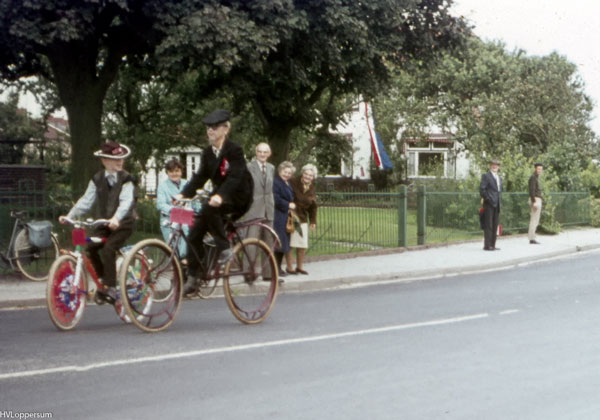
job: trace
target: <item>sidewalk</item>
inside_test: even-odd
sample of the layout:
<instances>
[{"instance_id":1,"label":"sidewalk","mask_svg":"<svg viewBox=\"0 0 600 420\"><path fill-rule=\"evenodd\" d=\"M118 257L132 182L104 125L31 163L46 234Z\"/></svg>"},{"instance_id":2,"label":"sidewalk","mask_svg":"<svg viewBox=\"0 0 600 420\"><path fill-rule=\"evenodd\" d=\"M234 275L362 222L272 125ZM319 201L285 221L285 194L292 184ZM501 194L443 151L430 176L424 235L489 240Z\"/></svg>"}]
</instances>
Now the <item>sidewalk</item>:
<instances>
[{"instance_id":1,"label":"sidewalk","mask_svg":"<svg viewBox=\"0 0 600 420\"><path fill-rule=\"evenodd\" d=\"M305 267L310 275L287 275L280 292L320 290L392 280L400 281L460 274L489 269L496 269L594 249L600 249L600 229L586 228L565 231L557 235L549 236L537 236L542 245L530 245L525 235L501 237L496 241L500 251L483 251L483 238L479 240L441 246L389 250L358 256L349 255L335 256L327 260L308 262ZM45 282L39 283L23 279L16 274L0 278L0 308L6 308L45 305Z\"/></svg>"}]
</instances>

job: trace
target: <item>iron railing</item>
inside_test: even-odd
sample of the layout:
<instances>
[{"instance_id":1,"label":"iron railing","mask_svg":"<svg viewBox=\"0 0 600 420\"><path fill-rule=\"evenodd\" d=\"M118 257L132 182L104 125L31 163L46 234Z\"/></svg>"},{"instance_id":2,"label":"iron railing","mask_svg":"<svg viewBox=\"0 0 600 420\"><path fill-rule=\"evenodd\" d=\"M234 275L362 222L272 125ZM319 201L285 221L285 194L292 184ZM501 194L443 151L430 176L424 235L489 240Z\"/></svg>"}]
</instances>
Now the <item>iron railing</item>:
<instances>
[{"instance_id":1,"label":"iron railing","mask_svg":"<svg viewBox=\"0 0 600 420\"><path fill-rule=\"evenodd\" d=\"M402 187L396 192L318 192L318 221L316 230L310 234L309 255L336 254L423 244L442 243L481 237L478 214L480 203L479 194L474 192L429 192L422 187L415 191L407 191L406 187ZM73 203L66 200L57 201L43 192L35 191L18 192L10 191L0 191L0 246L6 248L14 221L9 215L11 209L27 210L30 219L51 220L62 244L68 245L69 232L57 223L58 216L67 212ZM556 221L563 227L590 224L591 199L588 192L550 193L545 195L542 223ZM527 232L529 220L528 197L526 193L503 193L500 220L504 233ZM159 220L153 200L140 200L137 207L138 219L135 232L128 242L133 243L145 237L160 237Z\"/></svg>"}]
</instances>

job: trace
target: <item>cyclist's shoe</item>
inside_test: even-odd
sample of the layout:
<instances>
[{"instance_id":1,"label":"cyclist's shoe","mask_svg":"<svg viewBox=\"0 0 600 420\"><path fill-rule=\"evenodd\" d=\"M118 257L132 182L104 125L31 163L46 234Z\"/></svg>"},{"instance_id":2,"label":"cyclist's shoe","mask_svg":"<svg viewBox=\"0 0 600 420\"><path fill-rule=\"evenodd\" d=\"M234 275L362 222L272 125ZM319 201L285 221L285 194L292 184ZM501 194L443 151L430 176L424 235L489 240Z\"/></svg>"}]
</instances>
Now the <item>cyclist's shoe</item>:
<instances>
[{"instance_id":1,"label":"cyclist's shoe","mask_svg":"<svg viewBox=\"0 0 600 420\"><path fill-rule=\"evenodd\" d=\"M226 264L228 262L232 259L234 254L232 250L233 249L228 248L221 251L217 262L220 265Z\"/></svg>"},{"instance_id":2,"label":"cyclist's shoe","mask_svg":"<svg viewBox=\"0 0 600 420\"><path fill-rule=\"evenodd\" d=\"M183 296L188 295L196 293L198 289L199 283L197 278L191 275L188 275L187 279L184 285L183 292Z\"/></svg>"},{"instance_id":3,"label":"cyclist's shoe","mask_svg":"<svg viewBox=\"0 0 600 420\"><path fill-rule=\"evenodd\" d=\"M109 287L108 289L102 290L98 290L95 295L96 301L100 301L114 305L115 303L119 298L118 294L115 288L113 287Z\"/></svg>"}]
</instances>

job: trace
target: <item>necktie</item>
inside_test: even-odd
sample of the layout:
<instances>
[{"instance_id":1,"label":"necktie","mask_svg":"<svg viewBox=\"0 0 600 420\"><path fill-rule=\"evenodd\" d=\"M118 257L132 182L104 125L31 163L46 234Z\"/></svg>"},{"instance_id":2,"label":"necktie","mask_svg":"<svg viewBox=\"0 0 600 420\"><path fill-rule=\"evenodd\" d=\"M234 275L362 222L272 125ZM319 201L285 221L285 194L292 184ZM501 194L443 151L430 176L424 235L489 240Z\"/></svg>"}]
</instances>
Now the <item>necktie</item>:
<instances>
[{"instance_id":1,"label":"necktie","mask_svg":"<svg viewBox=\"0 0 600 420\"><path fill-rule=\"evenodd\" d=\"M266 177L266 166L263 162L262 167L262 173L263 181Z\"/></svg>"},{"instance_id":2,"label":"necktie","mask_svg":"<svg viewBox=\"0 0 600 420\"><path fill-rule=\"evenodd\" d=\"M215 147L212 147L213 153L216 154L214 155L218 157L220 151L221 150Z\"/></svg>"},{"instance_id":3,"label":"necktie","mask_svg":"<svg viewBox=\"0 0 600 420\"><path fill-rule=\"evenodd\" d=\"M116 181L115 176L111 174L107 176L107 181L110 187L113 187L115 185Z\"/></svg>"}]
</instances>

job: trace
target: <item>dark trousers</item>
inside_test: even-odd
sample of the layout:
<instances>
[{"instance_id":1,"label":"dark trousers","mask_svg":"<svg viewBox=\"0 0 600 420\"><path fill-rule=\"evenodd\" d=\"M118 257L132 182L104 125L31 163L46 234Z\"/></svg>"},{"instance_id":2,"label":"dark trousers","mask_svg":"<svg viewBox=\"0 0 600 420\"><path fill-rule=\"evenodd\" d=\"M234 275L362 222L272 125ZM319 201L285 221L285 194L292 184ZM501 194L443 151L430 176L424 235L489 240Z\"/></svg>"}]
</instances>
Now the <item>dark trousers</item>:
<instances>
[{"instance_id":1,"label":"dark trousers","mask_svg":"<svg viewBox=\"0 0 600 420\"><path fill-rule=\"evenodd\" d=\"M132 227L128 226L126 227L120 227L116 230L112 231L108 228L102 227L95 232L96 235L107 239L105 243L92 243L87 246L87 251L93 266L97 273L103 280L103 284L109 287L116 287L116 257L119 250L125 243L132 233Z\"/></svg>"},{"instance_id":2,"label":"dark trousers","mask_svg":"<svg viewBox=\"0 0 600 420\"><path fill-rule=\"evenodd\" d=\"M195 218L194 224L190 230L189 239L191 246L192 245L201 259L204 253L203 246L203 239L206 233L210 232L215 241L217 253L230 247L229 242L226 236L224 222L224 216L232 211L231 206L225 204L219 207L214 207L207 205L203 207L199 216ZM188 252L188 265L190 272L195 275L199 266L199 262L192 254Z\"/></svg>"},{"instance_id":3,"label":"dark trousers","mask_svg":"<svg viewBox=\"0 0 600 420\"><path fill-rule=\"evenodd\" d=\"M495 207L484 205L484 248L495 248L497 233L498 226L499 222L499 214L500 210L499 207Z\"/></svg>"}]
</instances>

